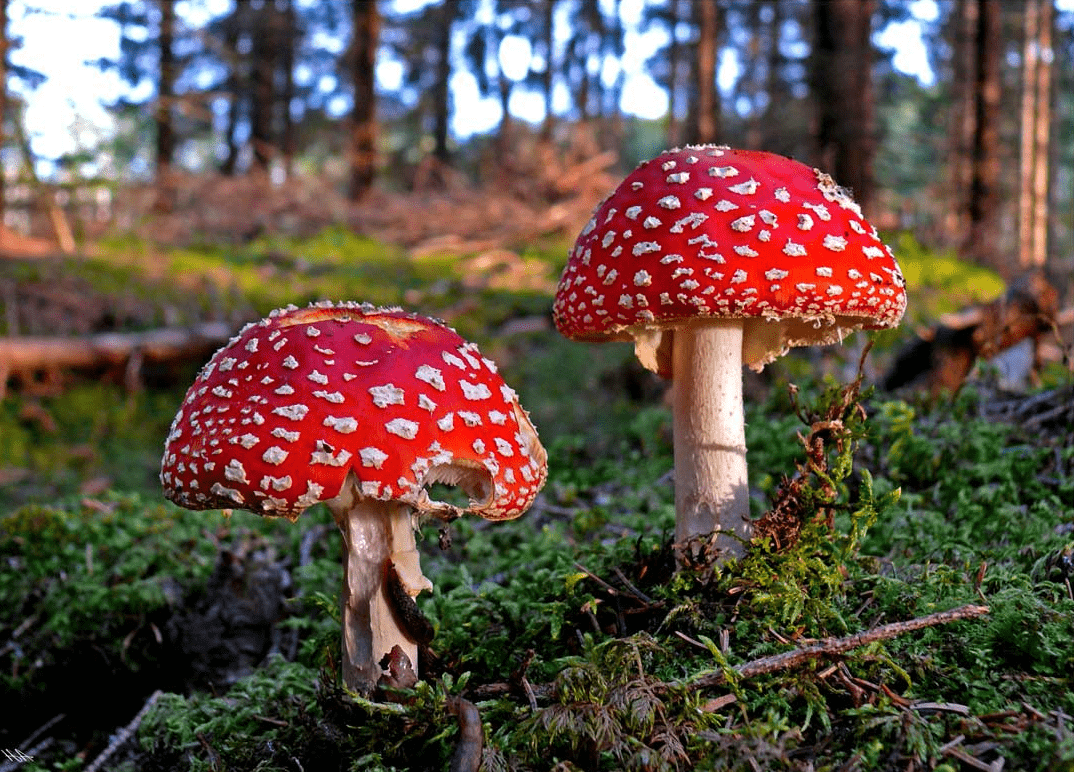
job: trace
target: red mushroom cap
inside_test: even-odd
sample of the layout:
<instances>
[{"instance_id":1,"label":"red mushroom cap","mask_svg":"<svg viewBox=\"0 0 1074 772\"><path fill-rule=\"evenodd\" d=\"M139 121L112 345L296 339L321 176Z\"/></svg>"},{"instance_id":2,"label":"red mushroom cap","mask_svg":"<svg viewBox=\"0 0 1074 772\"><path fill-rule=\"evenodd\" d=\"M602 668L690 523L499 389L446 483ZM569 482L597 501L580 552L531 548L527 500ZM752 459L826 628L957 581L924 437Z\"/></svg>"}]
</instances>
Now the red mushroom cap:
<instances>
[{"instance_id":1,"label":"red mushroom cap","mask_svg":"<svg viewBox=\"0 0 1074 772\"><path fill-rule=\"evenodd\" d=\"M674 149L638 166L601 205L576 242L559 283L554 305L555 324L564 336L582 340L627 340L648 337L659 347L661 330L702 318L736 318L744 320L743 362L757 367L773 360L792 346L832 343L853 329L897 326L906 306L905 282L893 255L847 193L820 171L776 154L709 146ZM670 376L666 362L660 361L659 371Z\"/></svg>"},{"instance_id":2,"label":"red mushroom cap","mask_svg":"<svg viewBox=\"0 0 1074 772\"><path fill-rule=\"evenodd\" d=\"M460 485L472 498L468 510L489 519L517 518L532 503L546 476L546 454L527 415L490 360L483 358L476 347L439 322L395 309L380 309L364 304L318 304L302 310L290 307L248 326L212 357L188 392L167 438L160 476L168 499L191 509L238 508L295 519L309 505L338 496L353 473L358 496L404 501L422 512L458 514L456 507L430 500L423 486L438 481Z\"/></svg>"}]
</instances>

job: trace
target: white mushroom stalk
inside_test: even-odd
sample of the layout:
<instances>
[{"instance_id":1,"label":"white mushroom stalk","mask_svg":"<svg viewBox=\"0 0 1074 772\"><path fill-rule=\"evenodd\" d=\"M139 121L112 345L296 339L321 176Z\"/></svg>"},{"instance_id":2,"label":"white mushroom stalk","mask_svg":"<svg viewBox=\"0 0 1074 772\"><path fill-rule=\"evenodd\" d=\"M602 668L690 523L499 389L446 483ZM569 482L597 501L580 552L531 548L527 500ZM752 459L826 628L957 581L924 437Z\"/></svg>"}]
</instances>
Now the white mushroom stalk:
<instances>
[{"instance_id":1,"label":"white mushroom stalk","mask_svg":"<svg viewBox=\"0 0 1074 772\"><path fill-rule=\"evenodd\" d=\"M741 557L750 536L750 521L741 361L742 324L738 319L689 325L676 329L673 338L673 421L676 517L675 541L684 549L690 549L692 540L702 537L711 539L716 550L728 557Z\"/></svg>"},{"instance_id":2,"label":"white mushroom stalk","mask_svg":"<svg viewBox=\"0 0 1074 772\"><path fill-rule=\"evenodd\" d=\"M582 341L633 340L639 361L647 368L673 381L675 450L676 538L681 555L707 541L722 558L741 556L751 535L741 373L743 364L759 370L794 346L836 343L853 329L897 326L906 306L904 281L893 255L854 203L827 175L793 160L769 153L708 146L673 149L639 165L602 204L576 241L558 285L553 311L556 326L564 336Z\"/></svg>"},{"instance_id":3,"label":"white mushroom stalk","mask_svg":"<svg viewBox=\"0 0 1074 772\"><path fill-rule=\"evenodd\" d=\"M342 679L348 684L375 684L382 673L381 659L396 646L406 655L417 673L419 641L400 618L390 595L388 565L392 566L404 591L413 598L424 590L432 590L432 583L422 574L415 535L415 519L411 506L398 501L384 501L353 495L355 487L348 485L345 493L327 503L342 534L344 555L344 574L340 604L343 635Z\"/></svg>"},{"instance_id":4,"label":"white mushroom stalk","mask_svg":"<svg viewBox=\"0 0 1074 772\"><path fill-rule=\"evenodd\" d=\"M421 570L414 529L418 516L453 517L469 512L493 520L517 518L529 507L547 477L546 454L515 392L498 375L496 365L451 329L426 317L359 304L316 304L306 309L286 308L245 329L212 357L188 392L166 442L160 475L167 498L190 509L244 508L263 515L297 519L307 507L326 501L343 536L344 576L342 596L344 684L355 691L370 692L382 676L381 662L397 645L418 674L420 641L405 615L413 611L412 599L432 586ZM459 486L471 499L464 509L430 499L425 487L438 480Z\"/></svg>"}]
</instances>

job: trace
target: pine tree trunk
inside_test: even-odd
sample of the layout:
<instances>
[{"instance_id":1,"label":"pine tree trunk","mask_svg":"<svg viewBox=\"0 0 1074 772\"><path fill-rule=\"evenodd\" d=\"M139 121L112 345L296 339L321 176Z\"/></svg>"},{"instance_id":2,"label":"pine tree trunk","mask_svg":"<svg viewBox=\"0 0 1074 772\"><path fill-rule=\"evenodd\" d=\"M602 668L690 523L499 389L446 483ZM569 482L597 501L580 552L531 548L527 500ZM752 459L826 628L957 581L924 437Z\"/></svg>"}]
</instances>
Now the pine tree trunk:
<instances>
[{"instance_id":1,"label":"pine tree trunk","mask_svg":"<svg viewBox=\"0 0 1074 772\"><path fill-rule=\"evenodd\" d=\"M958 0L954 10L949 36L952 53L952 63L950 81L952 107L947 139L948 177L948 205L941 226L949 246L965 244L968 232L968 201L972 170L972 153L974 128L975 82L974 32L976 28L979 9L978 0Z\"/></svg>"},{"instance_id":2,"label":"pine tree trunk","mask_svg":"<svg viewBox=\"0 0 1074 772\"><path fill-rule=\"evenodd\" d=\"M277 12L274 4L266 3L256 12L252 52L252 80L251 135L254 168L263 171L267 171L274 155L273 115L276 96L275 79L278 26L275 19Z\"/></svg>"},{"instance_id":3,"label":"pine tree trunk","mask_svg":"<svg viewBox=\"0 0 1074 772\"><path fill-rule=\"evenodd\" d=\"M974 40L975 80L974 128L971 159L972 163L968 207L969 230L963 253L977 263L997 269L1004 273L1008 272L999 250L1000 234L1000 154L998 125L1000 120L1002 44L1000 18L1001 9L999 0L977 0L979 6Z\"/></svg>"},{"instance_id":4,"label":"pine tree trunk","mask_svg":"<svg viewBox=\"0 0 1074 772\"><path fill-rule=\"evenodd\" d=\"M719 96L716 84L716 72L720 33L722 9L716 0L694 0L693 13L698 30L698 43L696 53L696 105L694 115L694 123L690 132L690 141L697 144L716 143L719 139Z\"/></svg>"},{"instance_id":5,"label":"pine tree trunk","mask_svg":"<svg viewBox=\"0 0 1074 772\"><path fill-rule=\"evenodd\" d=\"M155 158L156 193L154 209L159 212L170 212L174 204L174 181L171 175L177 141L172 114L172 108L175 96L176 65L173 46L176 17L174 0L158 0L161 14L158 45L159 55L158 90L155 112L156 135Z\"/></svg>"},{"instance_id":6,"label":"pine tree trunk","mask_svg":"<svg viewBox=\"0 0 1074 772\"><path fill-rule=\"evenodd\" d=\"M554 13L556 0L542 0L542 10L543 14L542 29L544 37L545 59L545 69L542 75L542 89L545 107L545 114L540 133L542 139L546 141L551 139L554 125L553 102L553 83L555 52L554 27Z\"/></svg>"},{"instance_id":7,"label":"pine tree trunk","mask_svg":"<svg viewBox=\"0 0 1074 772\"><path fill-rule=\"evenodd\" d=\"M669 97L667 135L667 147L677 147L681 141L682 131L679 116L679 96L680 92L679 73L682 65L683 49L678 40L677 29L680 20L684 18L683 7L684 0L671 0L669 24L670 41L668 51L668 93Z\"/></svg>"},{"instance_id":8,"label":"pine tree trunk","mask_svg":"<svg viewBox=\"0 0 1074 772\"><path fill-rule=\"evenodd\" d=\"M874 191L873 162L876 144L876 127L874 93L872 83L873 52L871 30L875 0L813 0L813 12L815 38L812 59L812 91L817 110L817 121L815 133L819 167L830 173L837 183L850 189L858 203L866 212L870 211Z\"/></svg>"},{"instance_id":9,"label":"pine tree trunk","mask_svg":"<svg viewBox=\"0 0 1074 772\"><path fill-rule=\"evenodd\" d=\"M8 30L8 0L0 0L0 146L2 146L7 137L3 129L6 116L7 94L7 62L9 45ZM0 173L0 223L2 223L6 209L6 194L4 174Z\"/></svg>"},{"instance_id":10,"label":"pine tree trunk","mask_svg":"<svg viewBox=\"0 0 1074 772\"><path fill-rule=\"evenodd\" d=\"M453 23L458 10L455 3L445 2L440 6L441 22L437 37L437 77L433 90L434 156L440 163L447 165L451 163L450 152L448 145L451 101L449 88L452 70L451 61L451 44Z\"/></svg>"},{"instance_id":11,"label":"pine tree trunk","mask_svg":"<svg viewBox=\"0 0 1074 772\"><path fill-rule=\"evenodd\" d=\"M511 148L513 129L513 120L509 108L510 99L513 88L513 84L511 80L501 73L498 77L497 86L497 92L499 97L501 109L501 119L497 131L495 140L498 165L503 166L505 159L511 158Z\"/></svg>"},{"instance_id":12,"label":"pine tree trunk","mask_svg":"<svg viewBox=\"0 0 1074 772\"><path fill-rule=\"evenodd\" d=\"M353 87L354 101L351 115L349 156L350 172L349 199L357 202L369 191L375 175L377 129L376 124L375 68L380 22L378 6L376 0L353 0L353 36L351 56L351 78Z\"/></svg>"},{"instance_id":13,"label":"pine tree trunk","mask_svg":"<svg viewBox=\"0 0 1074 772\"><path fill-rule=\"evenodd\" d=\"M623 115L621 107L621 98L625 81L625 73L620 66L614 83L605 89L598 74L596 78L600 97L598 109L600 113L602 129L600 142L602 149L614 149L618 152L623 146ZM621 0L613 0L610 22L606 26L608 38L606 45L612 53L622 52L624 32L621 17Z\"/></svg>"},{"instance_id":14,"label":"pine tree trunk","mask_svg":"<svg viewBox=\"0 0 1074 772\"><path fill-rule=\"evenodd\" d=\"M1026 0L1024 12L1024 30L1022 96L1019 219L1019 264L1023 269L1043 266L1047 258L1048 214L1049 202L1048 165L1050 146L1051 100L1051 66L1052 0Z\"/></svg>"},{"instance_id":15,"label":"pine tree trunk","mask_svg":"<svg viewBox=\"0 0 1074 772\"><path fill-rule=\"evenodd\" d=\"M238 3L224 22L223 37L223 46L227 60L228 72L225 88L229 99L228 119L224 134L226 152L218 170L227 177L237 173L239 150L237 135L238 126L241 115L241 107L247 93L247 84L244 75L244 58L239 49L239 40L246 27L250 7L248 3Z\"/></svg>"},{"instance_id":16,"label":"pine tree trunk","mask_svg":"<svg viewBox=\"0 0 1074 772\"><path fill-rule=\"evenodd\" d=\"M280 95L282 129L281 134L281 148L285 171L288 178L292 177L294 158L296 151L296 134L294 120L290 109L295 97L294 78L295 55L298 42L298 32L294 0L285 0L284 8L280 11L282 18L281 22L282 34L280 57L280 66L282 78L282 91Z\"/></svg>"}]
</instances>

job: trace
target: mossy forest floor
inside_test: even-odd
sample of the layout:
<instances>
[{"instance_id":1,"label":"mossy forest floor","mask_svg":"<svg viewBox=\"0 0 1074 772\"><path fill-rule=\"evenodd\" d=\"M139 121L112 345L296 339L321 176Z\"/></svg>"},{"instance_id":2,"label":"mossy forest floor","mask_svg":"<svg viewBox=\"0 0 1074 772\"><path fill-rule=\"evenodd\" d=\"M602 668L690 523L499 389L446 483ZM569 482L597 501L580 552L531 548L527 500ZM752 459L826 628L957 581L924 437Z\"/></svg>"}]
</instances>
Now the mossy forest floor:
<instances>
[{"instance_id":1,"label":"mossy forest floor","mask_svg":"<svg viewBox=\"0 0 1074 772\"><path fill-rule=\"evenodd\" d=\"M675 569L669 538L674 522L670 420L662 385L634 366L629 348L568 343L552 330L547 311L567 245L556 243L493 255L412 256L333 229L311 239L180 251L116 239L75 260L0 260L6 298L45 297L33 318L68 334L103 328L136 329L208 318L253 319L280 305L324 298L395 304L444 318L497 362L534 419L549 452L550 480L531 512L511 523L459 521L441 533L431 524L422 533L423 566L436 587L418 603L436 630L417 688L368 700L344 693L337 684L339 537L326 510L314 508L293 525L244 513L186 512L163 501L155 475L166 430L199 363L145 375L148 386L131 393L108 378L65 377L9 391L0 403L0 668L3 707L0 770L464 770L654 770L1074 770L1074 389L1065 370L1050 370L1041 387L1026 395L1001 395L986 372L952 399L877 393L870 386L907 332L878 337L856 382L864 335L842 347L790 356L748 380L747 443L753 511L763 535L738 564ZM911 324L1000 291L995 278L905 243L895 245L911 285ZM3 325L20 318L9 304Z\"/></svg>"}]
</instances>

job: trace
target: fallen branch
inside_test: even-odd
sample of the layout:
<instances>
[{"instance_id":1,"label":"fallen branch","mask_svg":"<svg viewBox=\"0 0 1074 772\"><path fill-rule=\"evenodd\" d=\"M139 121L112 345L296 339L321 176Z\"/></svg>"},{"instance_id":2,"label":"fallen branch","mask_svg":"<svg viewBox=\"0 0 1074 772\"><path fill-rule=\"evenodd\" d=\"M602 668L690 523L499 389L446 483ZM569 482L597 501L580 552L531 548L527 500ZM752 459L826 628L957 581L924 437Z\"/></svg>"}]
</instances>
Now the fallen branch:
<instances>
[{"instance_id":1,"label":"fallen branch","mask_svg":"<svg viewBox=\"0 0 1074 772\"><path fill-rule=\"evenodd\" d=\"M686 679L670 682L658 682L651 685L655 691L662 692L674 690L710 688L728 683L728 673L736 680L752 678L774 672L798 667L810 661L842 655L856 648L925 628L983 616L989 612L988 606L967 605L958 608L904 621L887 624L870 630L839 638L828 638L779 654L752 660L724 671L707 671ZM474 687L472 697L477 700L490 699L510 693L514 687L507 683L494 683ZM537 698L546 699L552 696L555 684L532 685L532 692Z\"/></svg>"},{"instance_id":2,"label":"fallen branch","mask_svg":"<svg viewBox=\"0 0 1074 772\"><path fill-rule=\"evenodd\" d=\"M175 362L208 354L227 341L234 333L233 325L221 322L208 322L189 328L170 328L128 333L100 333L83 337L24 336L0 338L0 386L9 376L26 377L42 371L51 373L57 370L81 370L126 367L129 375L135 375L143 364Z\"/></svg>"},{"instance_id":3,"label":"fallen branch","mask_svg":"<svg viewBox=\"0 0 1074 772\"><path fill-rule=\"evenodd\" d=\"M978 617L988 613L988 606L967 605L958 608L904 621L887 624L870 630L839 638L829 638L779 654L752 660L729 669L736 679L747 679L777 671L794 668L813 660L840 655L857 648L924 628ZM728 681L728 673L723 671L705 673L665 685L669 688L707 688L724 684Z\"/></svg>"},{"instance_id":4,"label":"fallen branch","mask_svg":"<svg viewBox=\"0 0 1074 772\"><path fill-rule=\"evenodd\" d=\"M12 749L7 749L6 755L7 759L0 766L0 772L13 772L31 761L54 743L56 738L47 735L41 742L36 742L39 737L66 718L66 714L59 713L36 730L28 737Z\"/></svg>"},{"instance_id":5,"label":"fallen branch","mask_svg":"<svg viewBox=\"0 0 1074 772\"><path fill-rule=\"evenodd\" d=\"M1042 346L1055 336L1068 315L1058 308L1059 294L1040 271L1031 271L1015 279L1002 296L990 302L969 307L957 312L943 315L932 328L920 331L897 355L891 367L880 382L883 389L894 390L908 385L923 386L935 396L945 392L954 393L961 387L978 360L989 360L1026 339L1032 341L1033 356L1027 367L1038 373L1043 363Z\"/></svg>"},{"instance_id":6,"label":"fallen branch","mask_svg":"<svg viewBox=\"0 0 1074 772\"><path fill-rule=\"evenodd\" d=\"M143 706L128 724L120 729L114 736L112 740L102 753L86 768L84 772L98 772L111 757L122 746L136 733L145 717L162 695L162 691L158 689L152 693Z\"/></svg>"}]
</instances>

